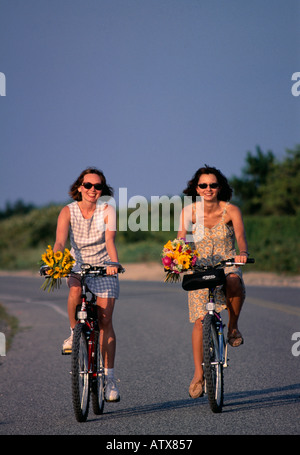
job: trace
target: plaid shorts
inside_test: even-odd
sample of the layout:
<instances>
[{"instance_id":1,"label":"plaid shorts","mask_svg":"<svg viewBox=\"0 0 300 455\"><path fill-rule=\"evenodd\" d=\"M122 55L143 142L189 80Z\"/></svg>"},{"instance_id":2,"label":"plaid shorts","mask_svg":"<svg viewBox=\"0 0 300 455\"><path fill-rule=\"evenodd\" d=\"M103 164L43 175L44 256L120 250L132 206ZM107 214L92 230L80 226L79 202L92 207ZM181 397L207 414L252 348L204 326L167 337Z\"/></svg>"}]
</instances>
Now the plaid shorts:
<instances>
[{"instance_id":1,"label":"plaid shorts","mask_svg":"<svg viewBox=\"0 0 300 455\"><path fill-rule=\"evenodd\" d=\"M89 290L94 293L97 297L104 298L113 298L118 299L119 295L119 280L118 276L114 276L98 277L86 277L85 281ZM78 286L81 280L79 275L71 272L71 277L78 280ZM68 285L70 288L70 283L68 278Z\"/></svg>"},{"instance_id":2,"label":"plaid shorts","mask_svg":"<svg viewBox=\"0 0 300 455\"><path fill-rule=\"evenodd\" d=\"M93 292L96 296L104 298L113 298L118 299L119 295L119 281L118 276L107 276L105 277L87 277L86 280L87 285L91 292Z\"/></svg>"}]
</instances>

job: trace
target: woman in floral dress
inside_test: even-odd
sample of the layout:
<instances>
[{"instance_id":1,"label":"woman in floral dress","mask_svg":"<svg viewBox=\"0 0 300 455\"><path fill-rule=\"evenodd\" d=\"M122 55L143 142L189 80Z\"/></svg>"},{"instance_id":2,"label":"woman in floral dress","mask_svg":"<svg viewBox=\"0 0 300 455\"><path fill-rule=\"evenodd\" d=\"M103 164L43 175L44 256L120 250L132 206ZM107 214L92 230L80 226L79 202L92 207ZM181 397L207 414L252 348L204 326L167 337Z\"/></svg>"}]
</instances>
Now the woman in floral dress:
<instances>
[{"instance_id":1,"label":"woman in floral dress","mask_svg":"<svg viewBox=\"0 0 300 455\"><path fill-rule=\"evenodd\" d=\"M192 210L183 210L181 216L181 225L177 238L186 238L191 225L194 245L199 254L198 265L215 265L221 260L235 257L235 262L246 263L248 255L247 243L242 215L239 208L229 203L232 194L232 190L229 185L225 176L216 168L206 166L197 170L184 192L186 196L191 196L193 201ZM245 296L245 289L241 269L237 266L225 267L226 283L226 298L221 288L216 290L215 297L217 311L227 308L229 313L228 334L228 341L231 346L238 346L243 343L243 338L238 328L238 320ZM193 399L203 395L203 376L202 321L206 313L205 303L207 302L208 292L207 288L188 292L189 314L190 322L194 323L192 335L192 343L195 372L189 388L189 394ZM238 255L235 250L235 240L239 250ZM202 217L198 216L201 210Z\"/></svg>"}]
</instances>

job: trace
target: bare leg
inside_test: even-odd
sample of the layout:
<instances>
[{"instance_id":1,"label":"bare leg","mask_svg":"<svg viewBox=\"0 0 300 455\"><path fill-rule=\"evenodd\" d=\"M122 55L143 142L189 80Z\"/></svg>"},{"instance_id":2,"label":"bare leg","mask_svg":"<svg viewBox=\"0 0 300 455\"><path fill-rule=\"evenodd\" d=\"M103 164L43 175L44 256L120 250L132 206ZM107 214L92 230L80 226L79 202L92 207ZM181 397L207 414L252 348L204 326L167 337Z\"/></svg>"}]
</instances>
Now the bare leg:
<instances>
[{"instance_id":1,"label":"bare leg","mask_svg":"<svg viewBox=\"0 0 300 455\"><path fill-rule=\"evenodd\" d=\"M69 319L71 331L71 335L63 342L62 350L63 354L70 354L72 350L73 336L73 330L77 322L75 318L76 307L81 301L81 290L80 281L74 277L70 277L68 281L69 289L70 287L67 305Z\"/></svg>"},{"instance_id":2,"label":"bare leg","mask_svg":"<svg viewBox=\"0 0 300 455\"><path fill-rule=\"evenodd\" d=\"M102 298L98 297L97 300L98 310L98 314L100 329L100 341L101 351L103 356L104 364L105 368L114 368L114 363L116 348L116 337L113 326L112 319L113 312L114 308L115 300L114 298Z\"/></svg>"},{"instance_id":3,"label":"bare leg","mask_svg":"<svg viewBox=\"0 0 300 455\"><path fill-rule=\"evenodd\" d=\"M202 365L203 361L203 326L202 321L203 320L199 319L195 322L193 329L192 336L192 342L193 354L195 370L194 377L192 382L197 382L201 379L203 378L203 369Z\"/></svg>"},{"instance_id":4,"label":"bare leg","mask_svg":"<svg viewBox=\"0 0 300 455\"><path fill-rule=\"evenodd\" d=\"M238 321L244 300L244 291L241 282L240 278L234 274L229 274L226 279L226 293L227 305L229 316L228 329L229 339L231 335L236 337L236 341L233 340L230 344L233 346L239 346L243 341L242 337L238 329Z\"/></svg>"},{"instance_id":5,"label":"bare leg","mask_svg":"<svg viewBox=\"0 0 300 455\"><path fill-rule=\"evenodd\" d=\"M106 380L105 389L105 400L109 402L115 402L120 400L120 395L114 377L114 364L116 348L116 337L112 322L112 317L114 308L115 300L114 298L101 298L97 298L99 324L100 326L100 347L103 357Z\"/></svg>"},{"instance_id":6,"label":"bare leg","mask_svg":"<svg viewBox=\"0 0 300 455\"><path fill-rule=\"evenodd\" d=\"M76 321L75 316L76 306L81 303L81 288L80 281L74 277L70 277L68 283L68 284L70 288L68 299L68 307L67 305L70 324L70 326L73 330L76 324Z\"/></svg>"},{"instance_id":7,"label":"bare leg","mask_svg":"<svg viewBox=\"0 0 300 455\"><path fill-rule=\"evenodd\" d=\"M194 372L194 376L190 384L189 393L192 398L197 398L203 394L203 365L202 367L203 359L203 330L202 319L197 319L194 325L192 335L192 343L194 363L195 370Z\"/></svg>"}]
</instances>

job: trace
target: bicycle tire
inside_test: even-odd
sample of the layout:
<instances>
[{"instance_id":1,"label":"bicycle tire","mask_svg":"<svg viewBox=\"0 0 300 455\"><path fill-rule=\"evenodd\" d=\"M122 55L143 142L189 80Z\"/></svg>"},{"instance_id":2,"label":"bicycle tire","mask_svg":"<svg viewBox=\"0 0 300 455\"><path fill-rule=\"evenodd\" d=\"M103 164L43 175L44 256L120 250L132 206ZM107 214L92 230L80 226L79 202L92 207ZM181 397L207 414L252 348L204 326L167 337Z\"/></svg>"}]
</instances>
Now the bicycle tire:
<instances>
[{"instance_id":1,"label":"bicycle tire","mask_svg":"<svg viewBox=\"0 0 300 455\"><path fill-rule=\"evenodd\" d=\"M219 342L216 328L214 315L207 313L204 319L203 326L203 349L204 369L204 373L206 384L206 390L210 407L213 413L221 413L223 405L224 389L223 366L219 357Z\"/></svg>"},{"instance_id":2,"label":"bicycle tire","mask_svg":"<svg viewBox=\"0 0 300 455\"><path fill-rule=\"evenodd\" d=\"M71 364L72 366L71 374L72 380L72 395L73 407L76 419L78 422L82 422L86 421L89 411L90 389L90 378L88 368L88 347L86 333L84 324L79 323L74 327Z\"/></svg>"},{"instance_id":3,"label":"bicycle tire","mask_svg":"<svg viewBox=\"0 0 300 455\"><path fill-rule=\"evenodd\" d=\"M95 330L94 347L94 356L95 354L94 361L94 369L92 382L91 393L93 411L95 415L99 415L103 414L104 405L105 401L104 396L104 387L105 381L103 360L100 348L99 339L99 332Z\"/></svg>"}]
</instances>

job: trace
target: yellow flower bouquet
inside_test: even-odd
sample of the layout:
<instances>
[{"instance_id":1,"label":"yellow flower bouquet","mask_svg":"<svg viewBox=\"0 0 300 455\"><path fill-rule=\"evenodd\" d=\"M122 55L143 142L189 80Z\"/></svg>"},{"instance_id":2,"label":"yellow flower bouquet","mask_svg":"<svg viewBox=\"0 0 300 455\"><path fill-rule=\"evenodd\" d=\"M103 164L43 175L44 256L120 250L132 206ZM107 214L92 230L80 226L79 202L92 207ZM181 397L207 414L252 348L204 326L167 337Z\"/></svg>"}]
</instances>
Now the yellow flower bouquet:
<instances>
[{"instance_id":1,"label":"yellow flower bouquet","mask_svg":"<svg viewBox=\"0 0 300 455\"><path fill-rule=\"evenodd\" d=\"M60 287L61 283L61 278L65 277L69 275L75 262L73 257L68 249L65 249L64 252L58 251L54 253L52 248L49 244L46 252L42 254L41 259L41 265L47 267L46 272L46 276L44 285L42 287L45 291L48 287L48 292L55 289Z\"/></svg>"},{"instance_id":2,"label":"yellow flower bouquet","mask_svg":"<svg viewBox=\"0 0 300 455\"><path fill-rule=\"evenodd\" d=\"M192 268L195 264L197 260L198 254L197 250L193 250L190 244L186 243L184 239L174 239L173 241L169 240L164 246L162 253L162 263L167 274L164 282L175 282L180 281L180 274Z\"/></svg>"}]
</instances>

